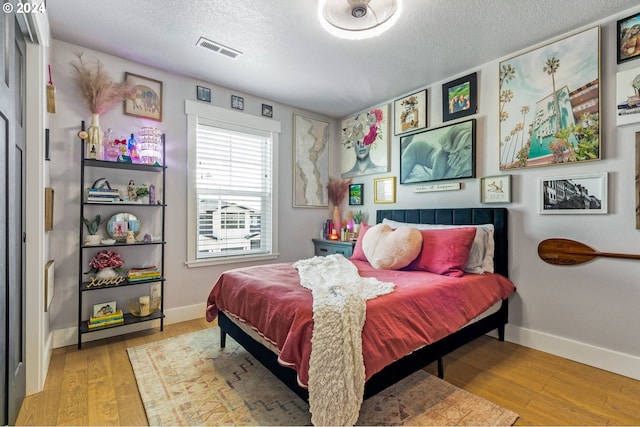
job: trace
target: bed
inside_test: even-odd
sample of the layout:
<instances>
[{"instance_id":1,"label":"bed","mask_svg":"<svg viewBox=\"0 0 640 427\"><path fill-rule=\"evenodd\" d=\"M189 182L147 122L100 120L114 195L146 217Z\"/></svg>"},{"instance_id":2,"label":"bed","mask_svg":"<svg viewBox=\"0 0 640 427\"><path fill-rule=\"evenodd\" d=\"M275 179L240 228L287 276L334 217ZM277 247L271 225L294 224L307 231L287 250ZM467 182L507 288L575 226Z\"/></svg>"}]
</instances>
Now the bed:
<instances>
[{"instance_id":1,"label":"bed","mask_svg":"<svg viewBox=\"0 0 640 427\"><path fill-rule=\"evenodd\" d=\"M499 340L503 341L505 326L508 320L508 297L512 291L503 291L503 296L484 312L452 332L426 345L421 345L388 363L367 378L364 391L364 398L372 396L416 371L434 362L438 362L438 375L442 378L444 371L442 359L445 355L471 341L493 330L497 330ZM221 299L221 279L228 273L224 273L213 288L207 302L207 320L212 321L217 317L220 330L220 346L224 347L227 334L241 345L300 397L306 400L309 396L307 389L301 385L299 372L282 364L279 354L282 339L272 339L268 324L263 325L263 329L253 326L242 316L235 315L233 311L242 312L243 308L233 309L227 307L218 309L217 305ZM492 224L494 232L493 237L495 244L493 259L494 274L483 275L504 282L508 281L508 211L504 208L455 208L453 209L424 209L378 210L376 214L376 223L391 221L416 224L440 224L454 226ZM242 270L242 274L257 273L263 277L251 279L257 282L271 283L266 288L278 281L278 269L285 269L283 274L291 275L290 271L281 266L271 267L264 265L262 271L258 266ZM226 300L256 301L267 297L258 289L249 299L246 295L232 294ZM227 286L237 292L241 292L239 286ZM360 268L364 269L365 263L353 261ZM472 279L480 281L480 275L473 275ZM366 308L369 317L369 301ZM367 317L367 323L373 318ZM264 304L271 309L271 304ZM386 295L377 299L390 297Z\"/></svg>"}]
</instances>

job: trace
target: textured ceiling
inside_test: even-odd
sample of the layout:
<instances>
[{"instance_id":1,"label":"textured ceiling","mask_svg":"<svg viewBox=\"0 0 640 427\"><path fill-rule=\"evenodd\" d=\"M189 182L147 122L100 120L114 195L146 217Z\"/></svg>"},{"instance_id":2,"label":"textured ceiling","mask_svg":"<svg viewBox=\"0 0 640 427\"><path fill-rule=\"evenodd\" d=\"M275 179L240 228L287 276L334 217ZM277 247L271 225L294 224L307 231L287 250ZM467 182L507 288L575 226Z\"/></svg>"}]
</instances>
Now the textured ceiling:
<instances>
[{"instance_id":1,"label":"textured ceiling","mask_svg":"<svg viewBox=\"0 0 640 427\"><path fill-rule=\"evenodd\" d=\"M333 38L322 29L316 17L317 0L52 0L46 5L54 38L131 60L328 116L340 118L472 69L483 64L637 6L639 0L404 0L404 11L396 26L377 38L355 41ZM234 60L195 46L201 36L243 52L242 56Z\"/></svg>"}]
</instances>

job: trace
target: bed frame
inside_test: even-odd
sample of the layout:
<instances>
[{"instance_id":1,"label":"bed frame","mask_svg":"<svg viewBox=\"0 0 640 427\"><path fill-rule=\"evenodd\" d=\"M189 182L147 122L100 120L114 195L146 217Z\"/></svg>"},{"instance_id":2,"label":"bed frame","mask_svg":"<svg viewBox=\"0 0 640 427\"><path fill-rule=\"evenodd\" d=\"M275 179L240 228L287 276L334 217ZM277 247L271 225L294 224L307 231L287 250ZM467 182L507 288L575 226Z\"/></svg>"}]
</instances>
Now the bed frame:
<instances>
[{"instance_id":1,"label":"bed frame","mask_svg":"<svg viewBox=\"0 0 640 427\"><path fill-rule=\"evenodd\" d=\"M499 310L492 314L466 326L460 330L438 341L424 347L398 360L372 376L365 384L365 399L381 391L404 378L434 362L438 361L438 375L441 379L444 374L442 359L445 355L479 337L497 328L499 340L504 341L505 326L508 321L508 300L503 300ZM494 271L508 278L508 212L506 208L455 208L453 209L425 209L377 210L376 223L380 223L386 218L402 222L429 224L468 225L493 224L495 228L495 238ZM221 347L225 346L227 333L298 395L308 401L308 391L298 385L295 370L281 365L277 362L277 355L252 338L231 321L223 312L219 312L218 319Z\"/></svg>"}]
</instances>

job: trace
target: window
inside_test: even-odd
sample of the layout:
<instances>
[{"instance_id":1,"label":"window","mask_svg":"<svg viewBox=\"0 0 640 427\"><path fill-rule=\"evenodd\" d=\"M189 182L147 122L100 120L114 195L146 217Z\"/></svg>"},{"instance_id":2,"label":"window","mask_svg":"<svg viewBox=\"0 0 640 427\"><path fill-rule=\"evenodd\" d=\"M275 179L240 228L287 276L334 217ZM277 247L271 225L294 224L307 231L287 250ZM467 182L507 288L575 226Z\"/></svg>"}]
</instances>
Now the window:
<instances>
[{"instance_id":1,"label":"window","mask_svg":"<svg viewBox=\"0 0 640 427\"><path fill-rule=\"evenodd\" d=\"M210 106L206 106L187 101L188 130L189 140L188 169L190 186L188 194L188 265L192 266L226 262L240 262L277 256L275 209L277 205L277 189L275 177L279 123L272 120Z\"/></svg>"}]
</instances>

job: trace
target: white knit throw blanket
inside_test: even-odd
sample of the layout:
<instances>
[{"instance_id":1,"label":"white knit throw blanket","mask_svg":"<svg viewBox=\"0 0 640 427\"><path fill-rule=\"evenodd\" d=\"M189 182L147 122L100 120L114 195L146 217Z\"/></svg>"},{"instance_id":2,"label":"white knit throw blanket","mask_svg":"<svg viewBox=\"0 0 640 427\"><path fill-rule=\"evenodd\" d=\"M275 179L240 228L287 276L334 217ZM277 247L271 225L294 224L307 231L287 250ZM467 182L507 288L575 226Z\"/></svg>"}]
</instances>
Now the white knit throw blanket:
<instances>
[{"instance_id":1,"label":"white knit throw blanket","mask_svg":"<svg viewBox=\"0 0 640 427\"><path fill-rule=\"evenodd\" d=\"M308 389L311 420L314 425L354 425L357 421L364 394L365 370L362 352L362 332L366 315L366 301L393 291L395 285L372 278L361 278L355 265L341 255L335 254L324 257L315 257L294 263L294 267L298 270L302 286L311 290L313 297L313 314L314 326L310 359Z\"/></svg>"}]
</instances>

